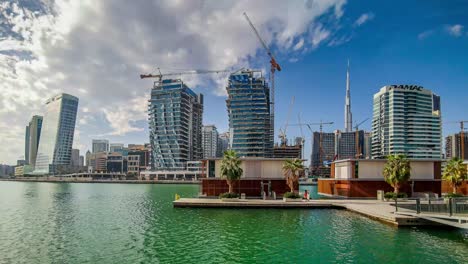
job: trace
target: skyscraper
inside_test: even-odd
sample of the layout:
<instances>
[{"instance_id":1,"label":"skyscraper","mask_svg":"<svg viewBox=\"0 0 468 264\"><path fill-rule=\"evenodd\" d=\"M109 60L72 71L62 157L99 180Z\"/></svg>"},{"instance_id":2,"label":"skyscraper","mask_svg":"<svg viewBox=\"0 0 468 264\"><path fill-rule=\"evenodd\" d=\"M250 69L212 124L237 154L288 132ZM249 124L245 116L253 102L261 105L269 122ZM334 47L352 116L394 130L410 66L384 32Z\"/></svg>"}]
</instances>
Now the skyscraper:
<instances>
[{"instance_id":1,"label":"skyscraper","mask_svg":"<svg viewBox=\"0 0 468 264\"><path fill-rule=\"evenodd\" d=\"M92 142L92 153L103 152L109 152L109 141L105 139L93 139Z\"/></svg>"},{"instance_id":2,"label":"skyscraper","mask_svg":"<svg viewBox=\"0 0 468 264\"><path fill-rule=\"evenodd\" d=\"M229 121L231 149L235 150L238 155L242 157L271 157L273 153L273 142L270 106L270 90L260 70L240 70L230 75L227 89L228 99L226 99Z\"/></svg>"},{"instance_id":3,"label":"skyscraper","mask_svg":"<svg viewBox=\"0 0 468 264\"><path fill-rule=\"evenodd\" d=\"M445 139L445 146L446 158L449 159L455 157L461 158L468 159L468 133L463 133L464 141L463 140L464 144L463 151L464 149L464 155L462 155L462 140L461 133L458 133L447 136Z\"/></svg>"},{"instance_id":4,"label":"skyscraper","mask_svg":"<svg viewBox=\"0 0 468 264\"><path fill-rule=\"evenodd\" d=\"M195 93L189 88L179 79L166 79L155 83L151 91L151 97L149 107L149 120L150 140L152 155L150 155L152 160L151 163L152 169L161 170L170 170L185 169L187 161L193 161L202 159L202 131L203 95Z\"/></svg>"},{"instance_id":5,"label":"skyscraper","mask_svg":"<svg viewBox=\"0 0 468 264\"><path fill-rule=\"evenodd\" d=\"M442 154L441 149L442 132L441 131L441 114L440 97L430 91L420 86L412 85L391 85L382 87L380 91L374 95L372 133L372 158L383 158L390 154L404 154L413 159L440 159Z\"/></svg>"},{"instance_id":6,"label":"skyscraper","mask_svg":"<svg viewBox=\"0 0 468 264\"><path fill-rule=\"evenodd\" d=\"M229 149L229 138L230 140L229 132L227 132L219 134L218 140L218 144L217 157L222 157L225 151Z\"/></svg>"},{"instance_id":7,"label":"skyscraper","mask_svg":"<svg viewBox=\"0 0 468 264\"><path fill-rule=\"evenodd\" d=\"M53 169L53 165L70 165L71 161L71 156L78 104L78 98L68 94L62 93L47 100L46 105L46 112L43 119L41 134L34 172L38 174L46 174L51 173L51 164Z\"/></svg>"},{"instance_id":8,"label":"skyscraper","mask_svg":"<svg viewBox=\"0 0 468 264\"><path fill-rule=\"evenodd\" d=\"M352 117L351 106L350 87L350 83L349 64L349 59L348 61L347 73L346 84L346 90L345 109L345 132L351 132L352 130Z\"/></svg>"},{"instance_id":9,"label":"skyscraper","mask_svg":"<svg viewBox=\"0 0 468 264\"><path fill-rule=\"evenodd\" d=\"M34 115L29 123L29 141L28 139L29 145L29 164L33 166L34 167L36 162L37 154L38 149L41 136L41 134L43 118L42 116Z\"/></svg>"},{"instance_id":10,"label":"skyscraper","mask_svg":"<svg viewBox=\"0 0 468 264\"><path fill-rule=\"evenodd\" d=\"M26 164L28 164L30 163L29 159L30 153L29 147L30 143L29 144L30 138L30 133L29 124L25 129L25 152L24 156L25 158Z\"/></svg>"},{"instance_id":11,"label":"skyscraper","mask_svg":"<svg viewBox=\"0 0 468 264\"><path fill-rule=\"evenodd\" d=\"M71 165L74 166L80 166L80 160L79 149L72 149Z\"/></svg>"},{"instance_id":12,"label":"skyscraper","mask_svg":"<svg viewBox=\"0 0 468 264\"><path fill-rule=\"evenodd\" d=\"M215 126L213 125L205 125L207 126L203 126L202 137L203 146L202 144L203 152L203 158L213 158L217 157L218 143L218 139L219 135L217 130Z\"/></svg>"}]
</instances>

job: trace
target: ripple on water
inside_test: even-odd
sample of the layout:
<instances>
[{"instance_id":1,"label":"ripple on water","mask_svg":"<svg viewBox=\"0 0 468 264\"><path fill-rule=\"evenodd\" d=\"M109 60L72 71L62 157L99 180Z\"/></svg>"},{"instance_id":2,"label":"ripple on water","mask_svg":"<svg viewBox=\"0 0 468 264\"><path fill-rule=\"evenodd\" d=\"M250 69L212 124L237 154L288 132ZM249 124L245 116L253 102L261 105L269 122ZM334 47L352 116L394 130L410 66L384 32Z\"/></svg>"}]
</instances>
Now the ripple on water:
<instances>
[{"instance_id":1,"label":"ripple on water","mask_svg":"<svg viewBox=\"0 0 468 264\"><path fill-rule=\"evenodd\" d=\"M468 234L461 231L413 228L398 229L344 210L278 210L256 209L242 210L173 208L171 202L176 192L186 197L198 194L198 186L172 185L77 184L16 183L0 182L0 262L11 263L214 263L270 263L274 262L299 263L389 263L393 262L414 263L429 262L452 263L465 263L468 250Z\"/></svg>"}]
</instances>

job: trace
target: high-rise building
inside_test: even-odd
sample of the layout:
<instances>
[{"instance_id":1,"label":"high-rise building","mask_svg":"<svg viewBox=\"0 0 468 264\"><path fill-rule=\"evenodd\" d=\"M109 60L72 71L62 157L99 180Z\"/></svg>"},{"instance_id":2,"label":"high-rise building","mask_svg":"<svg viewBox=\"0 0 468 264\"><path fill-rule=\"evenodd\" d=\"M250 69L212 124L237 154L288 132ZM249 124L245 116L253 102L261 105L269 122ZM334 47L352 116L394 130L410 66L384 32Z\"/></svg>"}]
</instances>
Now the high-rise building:
<instances>
[{"instance_id":1,"label":"high-rise building","mask_svg":"<svg viewBox=\"0 0 468 264\"><path fill-rule=\"evenodd\" d=\"M105 139L93 139L92 142L92 153L103 152L109 152L109 141Z\"/></svg>"},{"instance_id":2,"label":"high-rise building","mask_svg":"<svg viewBox=\"0 0 468 264\"><path fill-rule=\"evenodd\" d=\"M370 159L372 154L371 155L372 137L372 133L370 132L364 132L364 145L363 158L368 159Z\"/></svg>"},{"instance_id":3,"label":"high-rise building","mask_svg":"<svg viewBox=\"0 0 468 264\"><path fill-rule=\"evenodd\" d=\"M202 143L203 153L203 158L213 158L217 157L218 149L218 139L219 135L217 130L215 126L213 125L205 125L207 126L203 126L202 135L202 139L203 145Z\"/></svg>"},{"instance_id":4,"label":"high-rise building","mask_svg":"<svg viewBox=\"0 0 468 264\"><path fill-rule=\"evenodd\" d=\"M92 156L90 151L88 150L86 153L85 159L86 157L86 164L84 165L88 166L91 166L91 158Z\"/></svg>"},{"instance_id":5,"label":"high-rise building","mask_svg":"<svg viewBox=\"0 0 468 264\"><path fill-rule=\"evenodd\" d=\"M124 145L125 144L117 143L111 143L110 146L110 152L114 152L123 153Z\"/></svg>"},{"instance_id":6,"label":"high-rise building","mask_svg":"<svg viewBox=\"0 0 468 264\"><path fill-rule=\"evenodd\" d=\"M28 124L25 129L25 155L24 155L26 163L29 164L30 164L29 158L30 154L30 149L29 151L30 143L30 129Z\"/></svg>"},{"instance_id":7,"label":"high-rise building","mask_svg":"<svg viewBox=\"0 0 468 264\"><path fill-rule=\"evenodd\" d=\"M85 166L84 160L84 156L80 155L79 158L79 166Z\"/></svg>"},{"instance_id":8,"label":"high-rise building","mask_svg":"<svg viewBox=\"0 0 468 264\"><path fill-rule=\"evenodd\" d=\"M71 164L73 166L80 166L79 163L80 165L80 160L79 149L72 149Z\"/></svg>"},{"instance_id":9,"label":"high-rise building","mask_svg":"<svg viewBox=\"0 0 468 264\"><path fill-rule=\"evenodd\" d=\"M29 160L29 164L31 164L34 168L37 156L37 153L41 136L42 125L43 121L43 117L41 116L35 115L35 117L34 115L29 123L29 141L28 139L29 147L29 158L26 160Z\"/></svg>"},{"instance_id":10,"label":"high-rise building","mask_svg":"<svg viewBox=\"0 0 468 264\"><path fill-rule=\"evenodd\" d=\"M240 157L271 157L273 153L273 128L271 123L270 100L270 90L260 70L240 70L230 75L227 88L228 99L226 100L229 120L230 146Z\"/></svg>"},{"instance_id":11,"label":"high-rise building","mask_svg":"<svg viewBox=\"0 0 468 264\"><path fill-rule=\"evenodd\" d=\"M46 111L43 120L39 144L34 173L41 174L47 174L51 172L50 165L70 165L71 161L71 156L78 104L78 98L68 94L62 93L47 100L46 105Z\"/></svg>"},{"instance_id":12,"label":"high-rise building","mask_svg":"<svg viewBox=\"0 0 468 264\"><path fill-rule=\"evenodd\" d=\"M345 109L345 132L351 132L352 130L352 118L351 105L350 86L349 66L349 59L348 62L347 74L346 85L346 90Z\"/></svg>"},{"instance_id":13,"label":"high-rise building","mask_svg":"<svg viewBox=\"0 0 468 264\"><path fill-rule=\"evenodd\" d=\"M455 133L457 134L450 135L445 138L445 148L446 158L449 159L456 157L461 158L468 159L468 133L463 133L464 142L464 155L462 155L462 140L461 133Z\"/></svg>"},{"instance_id":14,"label":"high-rise building","mask_svg":"<svg viewBox=\"0 0 468 264\"><path fill-rule=\"evenodd\" d=\"M330 162L334 159L335 155L335 133L313 132L312 142L311 165L313 167L317 167L322 166L324 162Z\"/></svg>"},{"instance_id":15,"label":"high-rise building","mask_svg":"<svg viewBox=\"0 0 468 264\"><path fill-rule=\"evenodd\" d=\"M222 157L225 151L229 149L229 141L230 139L229 132L227 132L219 134L218 143L217 157Z\"/></svg>"},{"instance_id":16,"label":"high-rise building","mask_svg":"<svg viewBox=\"0 0 468 264\"><path fill-rule=\"evenodd\" d=\"M430 91L420 86L412 85L389 85L381 88L379 92L374 95L372 133L372 158L384 158L390 154L404 154L411 159L439 159L442 157L441 146L442 135L441 128L441 112L440 97Z\"/></svg>"},{"instance_id":17,"label":"high-rise building","mask_svg":"<svg viewBox=\"0 0 468 264\"><path fill-rule=\"evenodd\" d=\"M336 142L335 145L336 149L334 154L337 155L337 159L349 159L364 158L364 131L362 130L351 132L344 132L337 130L335 133L335 138Z\"/></svg>"},{"instance_id":18,"label":"high-rise building","mask_svg":"<svg viewBox=\"0 0 468 264\"><path fill-rule=\"evenodd\" d=\"M199 160L203 157L202 148L202 131L203 95L195 93L189 88L179 79L167 79L155 83L152 89L149 107L149 120L150 140L152 155L150 155L152 159L151 164L152 168L158 170L170 170L185 169L187 161Z\"/></svg>"}]
</instances>

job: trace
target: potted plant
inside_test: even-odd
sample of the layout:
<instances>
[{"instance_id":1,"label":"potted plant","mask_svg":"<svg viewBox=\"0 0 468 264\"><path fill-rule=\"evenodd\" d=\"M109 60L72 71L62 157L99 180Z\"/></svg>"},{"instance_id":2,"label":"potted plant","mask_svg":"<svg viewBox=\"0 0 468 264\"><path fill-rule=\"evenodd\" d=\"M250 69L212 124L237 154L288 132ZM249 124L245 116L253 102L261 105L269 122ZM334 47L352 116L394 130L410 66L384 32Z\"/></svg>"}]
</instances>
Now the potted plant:
<instances>
[{"instance_id":1,"label":"potted plant","mask_svg":"<svg viewBox=\"0 0 468 264\"><path fill-rule=\"evenodd\" d=\"M403 184L409 180L411 174L410 173L411 169L409 160L407 159L405 155L399 154L394 155L390 155L387 157L387 161L384 167L383 172L384 178L387 183L391 185L394 189L394 199L401 198L407 194L402 194L400 198L399 189Z\"/></svg>"},{"instance_id":2,"label":"potted plant","mask_svg":"<svg viewBox=\"0 0 468 264\"><path fill-rule=\"evenodd\" d=\"M282 170L286 180L286 182L290 189L290 192L286 192L283 196L283 200L287 202L288 201L295 201L300 200L302 199L296 191L295 193L295 186L298 185L298 181L300 176L303 172L304 170L304 166L302 162L302 160L296 158L294 159L286 160L283 164Z\"/></svg>"},{"instance_id":3,"label":"potted plant","mask_svg":"<svg viewBox=\"0 0 468 264\"><path fill-rule=\"evenodd\" d=\"M464 180L468 179L468 175L467 169L462 160L457 157L455 157L449 160L444 170L442 175L442 179L449 183L452 188L452 193L449 193L444 196L444 199L447 203L449 198L460 197L464 195L457 194L458 187L462 184Z\"/></svg>"},{"instance_id":4,"label":"potted plant","mask_svg":"<svg viewBox=\"0 0 468 264\"><path fill-rule=\"evenodd\" d=\"M236 201L240 199L237 193L234 193L233 188L234 182L239 180L244 172L240 166L241 162L234 150L227 150L224 154L223 159L221 162L221 166L220 170L222 178L225 178L228 185L229 189L228 193L224 193L220 195L220 199L224 201Z\"/></svg>"}]
</instances>

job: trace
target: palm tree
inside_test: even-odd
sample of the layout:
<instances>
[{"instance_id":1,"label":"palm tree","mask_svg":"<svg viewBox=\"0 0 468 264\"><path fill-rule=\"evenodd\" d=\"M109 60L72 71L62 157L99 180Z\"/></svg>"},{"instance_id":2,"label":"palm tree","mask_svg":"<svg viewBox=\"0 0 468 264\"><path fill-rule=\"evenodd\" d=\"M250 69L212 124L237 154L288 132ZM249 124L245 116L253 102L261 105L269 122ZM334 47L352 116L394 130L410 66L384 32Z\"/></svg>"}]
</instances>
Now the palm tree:
<instances>
[{"instance_id":1,"label":"palm tree","mask_svg":"<svg viewBox=\"0 0 468 264\"><path fill-rule=\"evenodd\" d=\"M299 159L295 158L295 159L286 160L284 161L282 169L288 186L290 187L290 191L294 193L294 188L295 186L298 182L300 176L304 170L304 166L301 159Z\"/></svg>"},{"instance_id":2,"label":"palm tree","mask_svg":"<svg viewBox=\"0 0 468 264\"><path fill-rule=\"evenodd\" d=\"M243 173L243 171L240 165L241 163L240 159L237 156L236 152L233 150L228 150L224 152L223 160L221 162L221 177L226 178L226 181L229 187L229 193L233 193L233 186L234 182L240 179Z\"/></svg>"},{"instance_id":3,"label":"palm tree","mask_svg":"<svg viewBox=\"0 0 468 264\"><path fill-rule=\"evenodd\" d=\"M461 158L455 157L448 161L448 162L445 168L442 176L443 180L447 181L452 187L453 189L453 193L457 193L457 189L462 183L462 182L468 178L466 165L462 163L464 162L460 159Z\"/></svg>"},{"instance_id":4,"label":"palm tree","mask_svg":"<svg viewBox=\"0 0 468 264\"><path fill-rule=\"evenodd\" d=\"M396 154L387 156L387 161L384 167L383 172L384 177L386 182L394 188L394 193L398 193L400 188L402 184L409 180L410 176L410 169L411 171L410 163L406 156L402 154Z\"/></svg>"}]
</instances>

